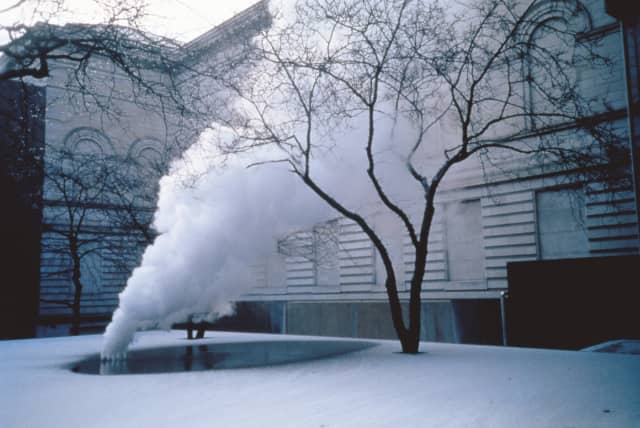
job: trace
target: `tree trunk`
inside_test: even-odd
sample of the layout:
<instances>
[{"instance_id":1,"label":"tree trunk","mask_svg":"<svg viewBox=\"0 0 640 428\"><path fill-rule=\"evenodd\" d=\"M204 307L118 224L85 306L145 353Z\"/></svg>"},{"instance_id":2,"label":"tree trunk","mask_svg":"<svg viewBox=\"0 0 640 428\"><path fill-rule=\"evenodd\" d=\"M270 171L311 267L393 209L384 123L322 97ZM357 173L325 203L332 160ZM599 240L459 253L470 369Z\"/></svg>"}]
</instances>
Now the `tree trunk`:
<instances>
[{"instance_id":1,"label":"tree trunk","mask_svg":"<svg viewBox=\"0 0 640 428\"><path fill-rule=\"evenodd\" d=\"M200 339L204 338L205 334L206 326L204 322L202 322L198 325L197 330L196 339Z\"/></svg>"},{"instance_id":2,"label":"tree trunk","mask_svg":"<svg viewBox=\"0 0 640 428\"><path fill-rule=\"evenodd\" d=\"M390 305L395 329L401 344L403 353L407 353L414 354L419 352L419 346L421 326L421 298L420 294L422 281L424 275L425 263L416 262L417 266L421 264L424 266L416 270L412 279L412 284L409 305L409 328L405 328L402 316L402 309L399 300L397 302L390 300ZM395 319L399 318L399 324ZM419 286L415 286L416 282Z\"/></svg>"},{"instance_id":3,"label":"tree trunk","mask_svg":"<svg viewBox=\"0 0 640 428\"><path fill-rule=\"evenodd\" d=\"M414 354L419 352L420 326L420 315L419 311L420 307L419 294L417 303L418 311L417 317L418 321L417 324L410 325L407 329L403 319L401 303L396 292L394 296L390 295L388 299L393 325L401 345L402 351L404 353ZM388 277L387 280L387 288L396 290L395 279ZM415 315L412 311L415 306L417 306L410 300L410 311L409 315L410 319L415 318ZM389 284L393 281L393 285Z\"/></svg>"},{"instance_id":4,"label":"tree trunk","mask_svg":"<svg viewBox=\"0 0 640 428\"><path fill-rule=\"evenodd\" d=\"M189 340L193 340L193 336L194 324L192 320L190 319L187 324L187 339Z\"/></svg>"},{"instance_id":5,"label":"tree trunk","mask_svg":"<svg viewBox=\"0 0 640 428\"><path fill-rule=\"evenodd\" d=\"M419 346L421 326L421 296L422 284L426 270L426 259L428 251L428 239L435 210L433 206L433 196L427 202L419 240L416 246L416 252L414 264L414 272L411 280L409 310L409 328L404 335L400 337L401 342L404 353L417 353L419 350Z\"/></svg>"},{"instance_id":6,"label":"tree trunk","mask_svg":"<svg viewBox=\"0 0 640 428\"><path fill-rule=\"evenodd\" d=\"M420 328L416 329L410 329L406 331L404 335L400 340L402 348L403 353L411 354L415 354L419 352Z\"/></svg>"},{"instance_id":7,"label":"tree trunk","mask_svg":"<svg viewBox=\"0 0 640 428\"><path fill-rule=\"evenodd\" d=\"M433 194L429 192L425 214L420 235L421 239L416 246L416 267L411 291L410 308L410 326L407 330L404 322L401 303L399 297L393 263L386 247L380 238L361 216L348 210L320 188L308 175L309 174L298 174L307 186L338 212L358 224L363 231L371 240L382 260L387 277L385 283L385 287L389 304L393 326L400 341L403 353L417 353L419 348L420 330L420 295L422 279L424 274L426 260L418 261L421 254L426 256L426 245L433 212ZM414 286L417 280L418 286Z\"/></svg>"},{"instance_id":8,"label":"tree trunk","mask_svg":"<svg viewBox=\"0 0 640 428\"><path fill-rule=\"evenodd\" d=\"M74 285L74 297L72 307L72 314L71 335L78 335L80 328L80 317L81 299L83 286L81 281L80 260L78 257L73 257L74 262L72 278L72 281Z\"/></svg>"},{"instance_id":9,"label":"tree trunk","mask_svg":"<svg viewBox=\"0 0 640 428\"><path fill-rule=\"evenodd\" d=\"M409 327L407 345L409 350L404 352L413 353L417 353L419 345L421 325L421 296L422 282L424 277L426 265L426 246L419 245L416 251L416 256L414 267L414 271L411 282L409 308Z\"/></svg>"},{"instance_id":10,"label":"tree trunk","mask_svg":"<svg viewBox=\"0 0 640 428\"><path fill-rule=\"evenodd\" d=\"M403 353L417 353L417 341L414 345L414 340L410 336L410 331L405 326L402 308L400 300L398 296L396 280L394 275L390 275L388 270L387 273L387 279L385 284L387 292L389 307L393 325L401 345Z\"/></svg>"}]
</instances>

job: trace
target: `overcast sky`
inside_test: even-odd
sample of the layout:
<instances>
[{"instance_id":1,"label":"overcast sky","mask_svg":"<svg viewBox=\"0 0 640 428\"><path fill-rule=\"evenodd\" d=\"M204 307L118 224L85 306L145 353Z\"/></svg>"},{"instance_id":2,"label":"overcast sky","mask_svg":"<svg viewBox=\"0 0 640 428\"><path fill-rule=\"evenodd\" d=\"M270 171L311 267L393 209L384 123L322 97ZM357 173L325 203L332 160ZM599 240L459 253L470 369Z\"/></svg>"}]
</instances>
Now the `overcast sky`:
<instances>
[{"instance_id":1,"label":"overcast sky","mask_svg":"<svg viewBox=\"0 0 640 428\"><path fill-rule=\"evenodd\" d=\"M259 0L147 0L148 5L147 16L142 23L146 29L156 34L174 38L183 42L189 41L257 2ZM20 10L15 10L10 12L0 13L0 25L10 25L16 23L23 23L32 24L37 21L48 20L57 24L68 22L99 22L104 21L104 16L100 17L100 13L94 2L89 0L65 0L66 12L62 14L58 13L51 19L43 18L41 12L34 17L33 2L26 2L26 6ZM0 10L16 2L16 0L0 0ZM0 43L7 41L6 35L0 31ZM119 3L112 0L97 0L102 3Z\"/></svg>"}]
</instances>

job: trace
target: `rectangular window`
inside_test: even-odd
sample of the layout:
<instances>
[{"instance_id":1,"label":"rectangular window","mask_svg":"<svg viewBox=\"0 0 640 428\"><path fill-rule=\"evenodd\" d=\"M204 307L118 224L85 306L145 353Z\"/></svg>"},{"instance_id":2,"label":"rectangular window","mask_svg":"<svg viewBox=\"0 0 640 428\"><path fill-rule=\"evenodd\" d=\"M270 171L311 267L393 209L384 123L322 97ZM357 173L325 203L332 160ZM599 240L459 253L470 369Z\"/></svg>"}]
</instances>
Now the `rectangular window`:
<instances>
[{"instance_id":1,"label":"rectangular window","mask_svg":"<svg viewBox=\"0 0 640 428\"><path fill-rule=\"evenodd\" d=\"M481 209L480 200L468 200L447 204L445 213L446 237L449 266L449 278L453 281L459 281L480 280L484 278L484 256Z\"/></svg>"},{"instance_id":2,"label":"rectangular window","mask_svg":"<svg viewBox=\"0 0 640 428\"><path fill-rule=\"evenodd\" d=\"M589 256L589 244L585 224L585 210L584 195L581 189L552 189L537 192L536 197L539 249L541 259L577 258Z\"/></svg>"}]
</instances>

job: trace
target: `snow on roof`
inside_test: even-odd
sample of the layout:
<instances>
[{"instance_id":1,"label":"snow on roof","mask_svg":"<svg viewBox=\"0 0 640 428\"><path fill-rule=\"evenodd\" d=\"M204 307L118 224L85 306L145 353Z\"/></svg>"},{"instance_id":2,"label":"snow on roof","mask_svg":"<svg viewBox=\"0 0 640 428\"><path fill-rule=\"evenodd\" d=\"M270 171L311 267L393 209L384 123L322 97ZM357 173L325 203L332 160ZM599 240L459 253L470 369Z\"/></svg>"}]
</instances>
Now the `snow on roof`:
<instances>
[{"instance_id":1,"label":"snow on roof","mask_svg":"<svg viewBox=\"0 0 640 428\"><path fill-rule=\"evenodd\" d=\"M378 346L332 358L282 365L252 368L161 374L102 376L72 373L69 369L74 362L100 351L101 336L73 337L0 342L0 426L7 427L406 427L554 427L577 426L640 427L640 357L635 355L423 343L421 355L400 355L396 341L374 341ZM134 349L187 344L184 332L150 332L140 334ZM209 332L205 344L274 340L294 340L297 336L288 336Z\"/></svg>"}]
</instances>

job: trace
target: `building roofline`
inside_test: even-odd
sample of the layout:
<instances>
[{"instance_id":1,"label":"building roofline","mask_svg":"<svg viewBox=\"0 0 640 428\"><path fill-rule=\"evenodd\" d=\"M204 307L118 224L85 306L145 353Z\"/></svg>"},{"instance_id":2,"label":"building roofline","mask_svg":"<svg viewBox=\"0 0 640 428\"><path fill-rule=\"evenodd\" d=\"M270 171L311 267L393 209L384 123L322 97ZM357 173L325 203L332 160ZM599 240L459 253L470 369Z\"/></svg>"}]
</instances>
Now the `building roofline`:
<instances>
[{"instance_id":1,"label":"building roofline","mask_svg":"<svg viewBox=\"0 0 640 428\"><path fill-rule=\"evenodd\" d=\"M190 51L199 51L205 49L231 31L235 32L238 27L244 27L248 23L263 18L268 12L268 6L269 0L260 0L251 6L197 37L183 45L183 48Z\"/></svg>"}]
</instances>

